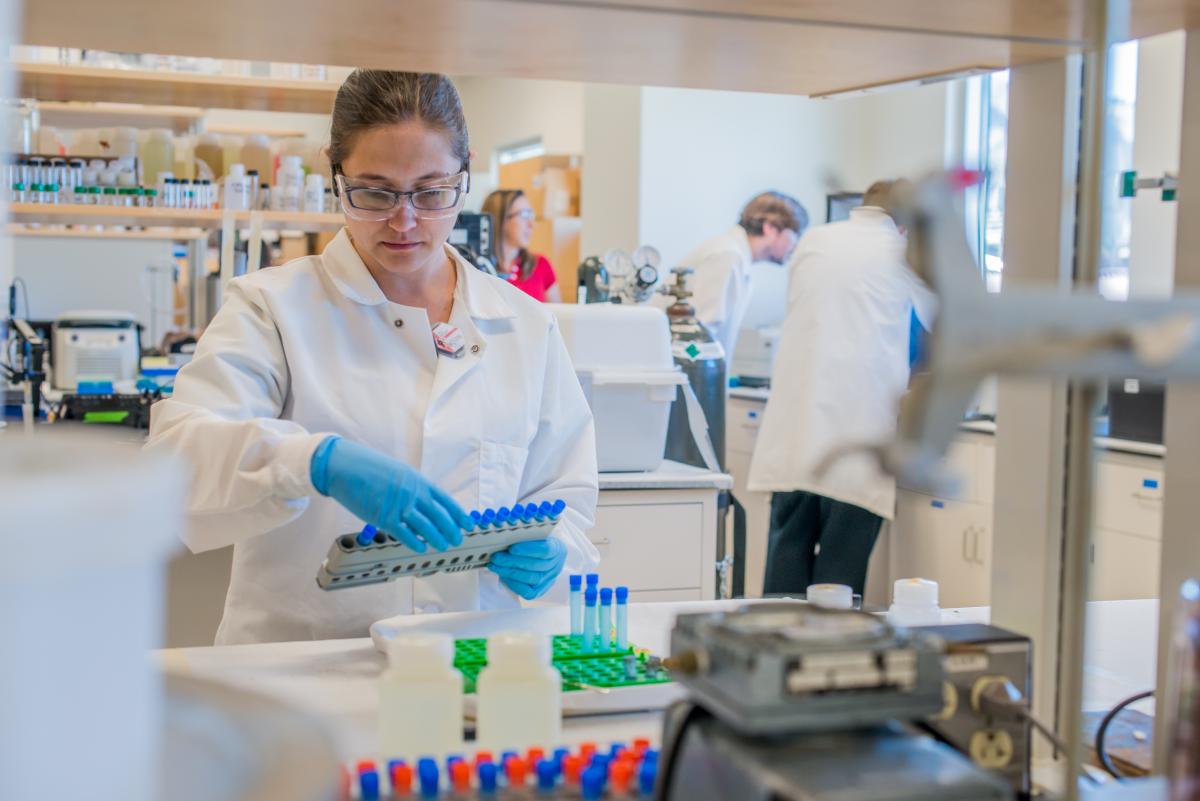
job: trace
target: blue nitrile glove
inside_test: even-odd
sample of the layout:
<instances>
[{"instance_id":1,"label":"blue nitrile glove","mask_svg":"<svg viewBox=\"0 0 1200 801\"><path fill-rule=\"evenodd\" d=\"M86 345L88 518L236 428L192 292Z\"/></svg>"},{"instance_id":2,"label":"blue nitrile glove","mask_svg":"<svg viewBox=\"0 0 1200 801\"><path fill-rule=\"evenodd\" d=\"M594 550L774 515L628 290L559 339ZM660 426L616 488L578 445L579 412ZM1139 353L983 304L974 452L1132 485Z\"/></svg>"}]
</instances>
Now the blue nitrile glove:
<instances>
[{"instance_id":1,"label":"blue nitrile glove","mask_svg":"<svg viewBox=\"0 0 1200 801\"><path fill-rule=\"evenodd\" d=\"M451 497L425 479L418 471L403 463L366 446L332 435L320 444L313 455L310 468L312 483L321 494L333 498L362 520L392 535L416 552L425 552L427 543L440 551L462 544L462 528L471 528L472 521Z\"/></svg>"},{"instance_id":2,"label":"blue nitrile glove","mask_svg":"<svg viewBox=\"0 0 1200 801\"><path fill-rule=\"evenodd\" d=\"M525 600L534 600L548 591L562 570L566 559L567 550L563 542L555 538L515 543L504 551L494 554L488 568L496 573L508 588Z\"/></svg>"}]
</instances>

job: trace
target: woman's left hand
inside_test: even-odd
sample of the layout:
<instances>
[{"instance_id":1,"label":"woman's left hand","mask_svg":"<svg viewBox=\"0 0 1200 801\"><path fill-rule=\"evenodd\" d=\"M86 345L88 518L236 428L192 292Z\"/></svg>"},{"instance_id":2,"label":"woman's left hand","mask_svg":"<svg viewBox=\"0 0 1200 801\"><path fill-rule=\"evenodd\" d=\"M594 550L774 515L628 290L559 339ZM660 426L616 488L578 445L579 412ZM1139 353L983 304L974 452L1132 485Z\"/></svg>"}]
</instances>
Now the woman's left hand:
<instances>
[{"instance_id":1,"label":"woman's left hand","mask_svg":"<svg viewBox=\"0 0 1200 801\"><path fill-rule=\"evenodd\" d=\"M562 570L566 559L567 549L563 542L553 537L548 539L523 542L514 544L504 551L495 554L488 568L497 574L508 588L525 600L534 600L548 591Z\"/></svg>"}]
</instances>

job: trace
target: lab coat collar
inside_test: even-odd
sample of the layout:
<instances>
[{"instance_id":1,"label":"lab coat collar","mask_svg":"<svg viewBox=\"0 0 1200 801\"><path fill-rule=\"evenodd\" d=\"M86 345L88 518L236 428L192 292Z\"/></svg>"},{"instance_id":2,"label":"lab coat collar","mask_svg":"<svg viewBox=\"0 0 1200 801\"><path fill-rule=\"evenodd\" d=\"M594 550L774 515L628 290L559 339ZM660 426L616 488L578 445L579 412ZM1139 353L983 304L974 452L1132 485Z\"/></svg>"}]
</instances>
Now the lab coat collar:
<instances>
[{"instance_id":1,"label":"lab coat collar","mask_svg":"<svg viewBox=\"0 0 1200 801\"><path fill-rule=\"evenodd\" d=\"M849 219L858 224L865 224L881 226L894 230L898 230L893 219L882 207L874 206L859 206L851 209L849 213Z\"/></svg>"},{"instance_id":2,"label":"lab coat collar","mask_svg":"<svg viewBox=\"0 0 1200 801\"><path fill-rule=\"evenodd\" d=\"M749 236L745 229L739 224L735 224L729 232L730 237L739 251L740 255L744 258L744 264L749 264L754 261L754 258L749 239Z\"/></svg>"},{"instance_id":3,"label":"lab coat collar","mask_svg":"<svg viewBox=\"0 0 1200 801\"><path fill-rule=\"evenodd\" d=\"M323 251L322 258L331 279L343 295L360 304L373 306L387 303L387 298L363 262L350 240L347 230L343 228ZM464 302L468 313L474 319L483 320L509 319L517 316L512 308L500 294L494 281L470 264L450 245L446 244L446 251L459 272L455 295Z\"/></svg>"}]
</instances>

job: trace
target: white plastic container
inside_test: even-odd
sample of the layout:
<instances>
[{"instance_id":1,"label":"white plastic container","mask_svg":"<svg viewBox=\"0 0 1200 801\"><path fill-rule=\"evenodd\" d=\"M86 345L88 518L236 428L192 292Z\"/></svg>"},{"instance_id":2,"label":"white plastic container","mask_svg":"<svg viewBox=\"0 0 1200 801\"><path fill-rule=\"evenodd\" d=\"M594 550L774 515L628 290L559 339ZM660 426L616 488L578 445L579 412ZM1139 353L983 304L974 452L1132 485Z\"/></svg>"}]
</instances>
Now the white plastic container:
<instances>
[{"instance_id":1,"label":"white plastic container","mask_svg":"<svg viewBox=\"0 0 1200 801\"><path fill-rule=\"evenodd\" d=\"M320 213L324 211L324 176L319 174L310 174L306 176L303 200L303 211L310 213Z\"/></svg>"},{"instance_id":2,"label":"white plastic container","mask_svg":"<svg viewBox=\"0 0 1200 801\"><path fill-rule=\"evenodd\" d=\"M498 751L510 749L521 751L534 746L547 747L561 740L561 674L550 664L551 644L548 636L522 632L499 633L489 638L487 646L488 664L481 672L477 681L477 748Z\"/></svg>"},{"instance_id":3,"label":"white plastic container","mask_svg":"<svg viewBox=\"0 0 1200 801\"><path fill-rule=\"evenodd\" d=\"M453 667L454 641L448 634L437 632L414 632L397 636L388 644L389 668L381 675L379 715L381 753L389 758L401 758L414 762L420 757L431 756L439 759L463 749L463 682L461 674Z\"/></svg>"},{"instance_id":4,"label":"white plastic container","mask_svg":"<svg viewBox=\"0 0 1200 801\"><path fill-rule=\"evenodd\" d=\"M142 184L148 186L158 186L160 182L160 176L164 174L173 177L174 162L175 156L173 139L170 131L166 129L156 129L149 131L146 141L141 147L141 156Z\"/></svg>"},{"instance_id":5,"label":"white plastic container","mask_svg":"<svg viewBox=\"0 0 1200 801\"><path fill-rule=\"evenodd\" d=\"M938 625L942 622L938 596L938 584L934 581L918 578L897 579L894 584L893 601L887 613L887 619L890 624L900 626Z\"/></svg>"},{"instance_id":6,"label":"white plastic container","mask_svg":"<svg viewBox=\"0 0 1200 801\"><path fill-rule=\"evenodd\" d=\"M550 304L595 420L598 466L600 472L634 472L656 470L663 461L670 411L679 387L688 380L673 361L668 321L664 311L652 307L609 304Z\"/></svg>"},{"instance_id":7,"label":"white plastic container","mask_svg":"<svg viewBox=\"0 0 1200 801\"><path fill-rule=\"evenodd\" d=\"M228 174L223 180L223 195L222 202L223 208L235 210L245 210L249 208L249 197L248 184L244 165L239 163L230 165Z\"/></svg>"},{"instance_id":8,"label":"white plastic container","mask_svg":"<svg viewBox=\"0 0 1200 801\"><path fill-rule=\"evenodd\" d=\"M305 176L302 165L302 159L298 156L284 156L278 172L278 181L272 195L273 206L276 210L288 212L295 212L300 210L303 196Z\"/></svg>"},{"instance_id":9,"label":"white plastic container","mask_svg":"<svg viewBox=\"0 0 1200 801\"><path fill-rule=\"evenodd\" d=\"M106 801L154 801L160 797L157 779L162 733L162 679L149 650L162 645L166 565L172 552L179 549L185 484L182 467L97 436L90 442L82 431L64 437L46 426L30 440L8 434L0 451L0 505L4 510L0 546L10 557L11 569L0 584L0 629L4 634L0 670L0 799L35 799L49 794ZM40 556L31 554L31 542L38 545Z\"/></svg>"}]
</instances>

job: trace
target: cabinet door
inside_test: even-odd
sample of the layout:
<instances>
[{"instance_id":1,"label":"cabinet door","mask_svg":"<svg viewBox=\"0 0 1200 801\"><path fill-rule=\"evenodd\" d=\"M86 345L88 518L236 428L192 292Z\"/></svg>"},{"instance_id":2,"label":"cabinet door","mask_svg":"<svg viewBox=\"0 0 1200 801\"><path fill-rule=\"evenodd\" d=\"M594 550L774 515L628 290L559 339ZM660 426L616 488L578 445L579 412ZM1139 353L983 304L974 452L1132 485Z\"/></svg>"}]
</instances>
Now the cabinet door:
<instances>
[{"instance_id":1,"label":"cabinet door","mask_svg":"<svg viewBox=\"0 0 1200 801\"><path fill-rule=\"evenodd\" d=\"M1158 597L1161 544L1156 540L1110 529L1096 528L1092 549L1092 576L1091 599L1099 600L1153 599Z\"/></svg>"},{"instance_id":2,"label":"cabinet door","mask_svg":"<svg viewBox=\"0 0 1200 801\"><path fill-rule=\"evenodd\" d=\"M726 414L726 453L735 452L749 455L753 452L765 407L765 401L731 397L727 399Z\"/></svg>"},{"instance_id":3,"label":"cabinet door","mask_svg":"<svg viewBox=\"0 0 1200 801\"><path fill-rule=\"evenodd\" d=\"M1160 460L1149 461L1144 466L1134 461L1099 459L1096 466L1094 501L1096 526L1156 540L1161 540L1164 474Z\"/></svg>"},{"instance_id":4,"label":"cabinet door","mask_svg":"<svg viewBox=\"0 0 1200 801\"><path fill-rule=\"evenodd\" d=\"M896 578L919 577L937 581L939 585L939 603L944 608L987 605L990 601L990 510L981 504L969 504L902 491L897 496L897 514L890 546L893 550L892 560L897 570Z\"/></svg>"},{"instance_id":5,"label":"cabinet door","mask_svg":"<svg viewBox=\"0 0 1200 801\"><path fill-rule=\"evenodd\" d=\"M621 504L605 505L601 494L601 504L596 511L596 525L587 534L600 553L601 561L599 570L605 586L626 585L632 592L655 590L699 590L702 586L704 506L700 503Z\"/></svg>"}]
</instances>

